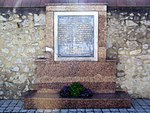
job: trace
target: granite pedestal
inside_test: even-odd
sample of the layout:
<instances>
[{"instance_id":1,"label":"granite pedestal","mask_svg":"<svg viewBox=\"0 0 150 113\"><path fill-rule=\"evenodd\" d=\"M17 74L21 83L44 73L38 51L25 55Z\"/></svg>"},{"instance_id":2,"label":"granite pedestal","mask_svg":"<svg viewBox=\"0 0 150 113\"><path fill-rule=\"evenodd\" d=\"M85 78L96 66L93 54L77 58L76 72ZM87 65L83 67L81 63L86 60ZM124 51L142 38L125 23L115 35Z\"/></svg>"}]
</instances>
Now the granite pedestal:
<instances>
[{"instance_id":1,"label":"granite pedestal","mask_svg":"<svg viewBox=\"0 0 150 113\"><path fill-rule=\"evenodd\" d=\"M25 108L28 109L37 109L35 108L42 109L78 109L76 108L81 109L87 108L85 109L102 108L130 108L131 106L130 96L127 93L123 92L109 93L93 94L95 95L91 98L61 98L58 93L39 93L35 91L30 91L25 97Z\"/></svg>"},{"instance_id":2,"label":"granite pedestal","mask_svg":"<svg viewBox=\"0 0 150 113\"><path fill-rule=\"evenodd\" d=\"M106 42L107 20L107 6L104 4L49 4L46 8L46 36L45 40L46 42L43 48L45 47L49 48L45 55L46 59L38 59L35 61L36 65L36 91L30 91L25 94L25 108L29 109L33 108L44 109L50 109L73 108L125 108L131 106L131 102L130 97L127 93L123 92L116 92L115 88L116 70L116 61L110 60L106 60ZM83 98L59 98L59 91L65 86L75 82L79 82L85 86L85 87L91 89L94 93L94 97L85 99ZM95 15L95 16L91 13L92 11ZM58 15L61 14L61 16Z\"/></svg>"},{"instance_id":3,"label":"granite pedestal","mask_svg":"<svg viewBox=\"0 0 150 113\"><path fill-rule=\"evenodd\" d=\"M123 92L116 92L115 89L115 82L116 62L114 61L110 61L88 62L57 62L51 61L44 59L46 60L37 60L36 63L37 66L36 71L36 80L37 90L35 91L30 91L25 94L25 108L28 109L38 108L39 109L52 109L71 108L129 108L131 105L131 101L130 97L127 93ZM74 82L78 82L82 83L85 87L89 88L94 92L94 96L91 98L62 98L59 96L59 92L63 86L69 85Z\"/></svg>"}]
</instances>

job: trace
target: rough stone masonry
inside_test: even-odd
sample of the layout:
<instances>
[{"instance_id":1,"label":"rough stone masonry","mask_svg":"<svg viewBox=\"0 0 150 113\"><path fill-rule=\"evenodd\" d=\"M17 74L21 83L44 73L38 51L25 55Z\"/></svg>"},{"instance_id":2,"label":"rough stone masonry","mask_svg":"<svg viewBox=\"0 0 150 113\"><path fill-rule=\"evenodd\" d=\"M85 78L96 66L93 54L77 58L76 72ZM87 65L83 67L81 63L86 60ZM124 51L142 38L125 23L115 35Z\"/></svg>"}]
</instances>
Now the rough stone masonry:
<instances>
[{"instance_id":1,"label":"rough stone masonry","mask_svg":"<svg viewBox=\"0 0 150 113\"><path fill-rule=\"evenodd\" d=\"M44 53L46 29L45 8L27 8L17 9L5 8L1 8L0 11L0 99L15 98L21 98L21 93L30 90L34 89L35 71L36 66L34 61L38 58L48 56ZM117 59L117 72L116 74L117 78L117 82L116 86L117 90L122 90L126 91L133 97L150 98L150 62L150 8L108 8L107 17L108 15L107 32L107 59Z\"/></svg>"}]
</instances>

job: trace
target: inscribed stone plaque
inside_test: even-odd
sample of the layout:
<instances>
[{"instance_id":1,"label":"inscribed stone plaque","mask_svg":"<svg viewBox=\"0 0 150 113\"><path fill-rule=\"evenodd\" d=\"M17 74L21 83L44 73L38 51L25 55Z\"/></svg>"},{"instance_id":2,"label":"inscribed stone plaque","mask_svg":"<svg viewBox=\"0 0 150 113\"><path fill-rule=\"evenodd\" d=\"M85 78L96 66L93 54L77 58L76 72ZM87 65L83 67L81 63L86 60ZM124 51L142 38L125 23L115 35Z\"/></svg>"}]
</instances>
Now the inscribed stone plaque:
<instances>
[{"instance_id":1,"label":"inscribed stone plaque","mask_svg":"<svg viewBox=\"0 0 150 113\"><path fill-rule=\"evenodd\" d=\"M93 60L97 61L97 53L98 37L97 39L98 31L98 13L96 12L55 12L55 20L54 18L55 24L55 33L54 31L55 39L55 60Z\"/></svg>"}]
</instances>

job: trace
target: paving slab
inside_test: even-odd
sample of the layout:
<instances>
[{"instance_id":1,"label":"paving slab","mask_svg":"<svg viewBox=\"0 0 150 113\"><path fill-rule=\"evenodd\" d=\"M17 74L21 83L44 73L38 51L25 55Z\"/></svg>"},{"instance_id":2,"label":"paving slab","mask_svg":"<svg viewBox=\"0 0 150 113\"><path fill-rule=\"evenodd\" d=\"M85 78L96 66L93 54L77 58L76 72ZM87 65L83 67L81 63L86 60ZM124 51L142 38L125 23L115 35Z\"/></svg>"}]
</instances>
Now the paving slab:
<instances>
[{"instance_id":1,"label":"paving slab","mask_svg":"<svg viewBox=\"0 0 150 113\"><path fill-rule=\"evenodd\" d=\"M35 113L37 111L35 110L28 110L27 113Z\"/></svg>"},{"instance_id":2,"label":"paving slab","mask_svg":"<svg viewBox=\"0 0 150 113\"><path fill-rule=\"evenodd\" d=\"M59 113L60 111L60 109L55 109L50 112L52 113Z\"/></svg>"},{"instance_id":3,"label":"paving slab","mask_svg":"<svg viewBox=\"0 0 150 113\"><path fill-rule=\"evenodd\" d=\"M110 109L111 112L119 112L119 109Z\"/></svg>"},{"instance_id":4,"label":"paving slab","mask_svg":"<svg viewBox=\"0 0 150 113\"><path fill-rule=\"evenodd\" d=\"M52 109L54 110L50 109L37 109L37 110L35 109L27 110L23 108L24 103L23 102L22 100L0 100L0 113L150 113L150 99L132 99L132 107L127 109L123 108L124 109L115 109L117 108L109 109Z\"/></svg>"},{"instance_id":5,"label":"paving slab","mask_svg":"<svg viewBox=\"0 0 150 113\"><path fill-rule=\"evenodd\" d=\"M88 109L84 110L87 112L94 112L94 109Z\"/></svg>"},{"instance_id":6,"label":"paving slab","mask_svg":"<svg viewBox=\"0 0 150 113\"><path fill-rule=\"evenodd\" d=\"M102 110L100 109L94 109L94 112L102 112Z\"/></svg>"},{"instance_id":7,"label":"paving slab","mask_svg":"<svg viewBox=\"0 0 150 113\"><path fill-rule=\"evenodd\" d=\"M68 113L70 111L67 109L62 109L61 108L60 113Z\"/></svg>"},{"instance_id":8,"label":"paving slab","mask_svg":"<svg viewBox=\"0 0 150 113\"><path fill-rule=\"evenodd\" d=\"M27 110L22 109L22 111L21 109L19 113L27 113Z\"/></svg>"}]
</instances>

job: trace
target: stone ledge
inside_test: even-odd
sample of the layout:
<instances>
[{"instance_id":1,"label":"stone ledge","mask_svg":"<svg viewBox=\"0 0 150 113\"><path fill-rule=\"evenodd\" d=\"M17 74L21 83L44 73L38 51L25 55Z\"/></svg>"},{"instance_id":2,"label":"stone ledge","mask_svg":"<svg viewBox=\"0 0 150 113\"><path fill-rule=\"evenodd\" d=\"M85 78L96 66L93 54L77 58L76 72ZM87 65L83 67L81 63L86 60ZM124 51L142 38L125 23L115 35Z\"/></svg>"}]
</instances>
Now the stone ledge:
<instances>
[{"instance_id":1,"label":"stone ledge","mask_svg":"<svg viewBox=\"0 0 150 113\"><path fill-rule=\"evenodd\" d=\"M34 61L37 62L53 62L48 58L38 58ZM100 60L96 62L116 62L116 60L109 60L105 59L107 60L103 59L98 59ZM94 62L92 61L60 61L63 62ZM54 61L57 62L61 62L59 61Z\"/></svg>"},{"instance_id":2,"label":"stone ledge","mask_svg":"<svg viewBox=\"0 0 150 113\"><path fill-rule=\"evenodd\" d=\"M88 3L90 4L86 3L87 4L81 3L62 3L64 4L60 3L56 3L52 4L47 4L46 6L46 10L47 12L52 11L68 11L66 10L71 11L89 11L90 8L90 11L96 11L103 12L107 11L107 7L106 4L96 4L92 3L94 4Z\"/></svg>"},{"instance_id":3,"label":"stone ledge","mask_svg":"<svg viewBox=\"0 0 150 113\"><path fill-rule=\"evenodd\" d=\"M130 108L131 106L131 99L129 95L127 93L123 92L117 92L114 94L108 93L110 94L93 94L95 95L91 98L84 99L82 98L60 98L58 94L42 93L38 93L35 91L30 91L26 93L24 101L25 102L25 106L23 106L27 109L54 109L71 108L79 108L77 109L84 108Z\"/></svg>"},{"instance_id":4,"label":"stone ledge","mask_svg":"<svg viewBox=\"0 0 150 113\"><path fill-rule=\"evenodd\" d=\"M74 81L76 82L80 82L82 84L87 88L92 89L93 92L96 93L115 93L115 84L117 83L113 82L88 82ZM64 86L68 86L72 84L74 82L64 82L66 83L54 81L51 83L38 83L34 85L37 86L36 90L37 88L38 92L42 92L46 93L44 92L53 93L51 92L55 93L58 93L63 87Z\"/></svg>"}]
</instances>

